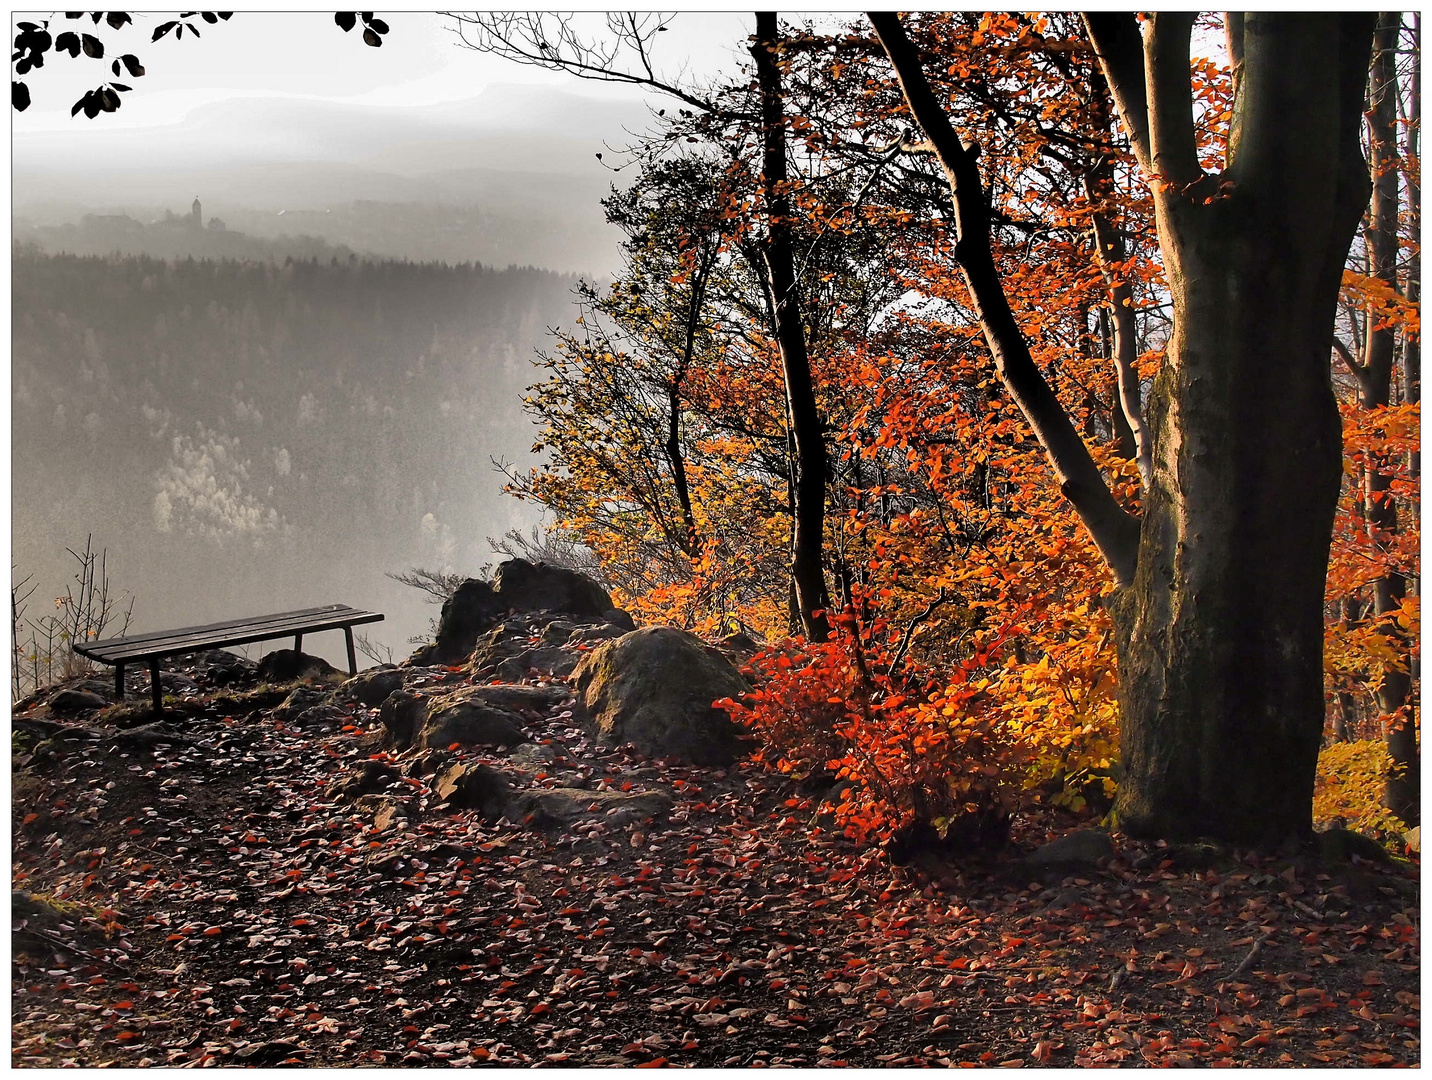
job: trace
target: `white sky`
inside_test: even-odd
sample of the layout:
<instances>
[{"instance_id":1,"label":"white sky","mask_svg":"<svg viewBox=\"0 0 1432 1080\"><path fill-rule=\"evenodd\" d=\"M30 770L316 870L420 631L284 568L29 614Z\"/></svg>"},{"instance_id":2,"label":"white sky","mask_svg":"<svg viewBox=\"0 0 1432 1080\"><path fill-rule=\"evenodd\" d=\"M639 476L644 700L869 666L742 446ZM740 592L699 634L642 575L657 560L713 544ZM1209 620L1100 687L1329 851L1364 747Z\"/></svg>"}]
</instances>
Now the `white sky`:
<instances>
[{"instance_id":1,"label":"white sky","mask_svg":"<svg viewBox=\"0 0 1432 1080\"><path fill-rule=\"evenodd\" d=\"M450 21L430 12L377 12L392 28L379 49L363 44L359 27L345 34L334 23L331 12L237 12L229 22L211 25L194 20L202 36L149 41L154 28L172 14L136 14L135 24L118 31L49 12L51 34L70 29L93 32L106 46L105 60L49 53L44 67L25 76L34 102L24 113L12 113L12 132L71 131L78 137L98 125L113 129L165 126L179 122L196 106L237 97L297 97L362 105L427 105L473 98L493 83L536 83L585 94L632 95L632 89L589 82L504 61L459 47ZM659 36L658 60L665 74L687 66L695 75L733 69L733 52L744 49L750 14L693 12L677 15L669 31ZM70 106L86 91L111 78L110 60L124 51L136 54L147 70L142 78L119 77L133 88L117 112L90 120L69 115ZM11 21L38 21L46 17L16 13ZM587 15L596 28L601 16Z\"/></svg>"}]
</instances>

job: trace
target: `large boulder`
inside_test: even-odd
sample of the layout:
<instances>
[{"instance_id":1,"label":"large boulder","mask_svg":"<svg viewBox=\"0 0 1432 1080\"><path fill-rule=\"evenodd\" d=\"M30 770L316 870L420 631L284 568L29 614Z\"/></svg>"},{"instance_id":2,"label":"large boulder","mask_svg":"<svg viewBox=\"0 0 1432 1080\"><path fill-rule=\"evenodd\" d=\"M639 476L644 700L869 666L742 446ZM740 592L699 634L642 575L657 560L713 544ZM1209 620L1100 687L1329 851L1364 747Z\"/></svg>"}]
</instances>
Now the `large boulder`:
<instances>
[{"instance_id":1,"label":"large boulder","mask_svg":"<svg viewBox=\"0 0 1432 1080\"><path fill-rule=\"evenodd\" d=\"M68 713L105 708L109 703L104 696L90 691L69 688L60 690L48 702L50 709L57 713Z\"/></svg>"},{"instance_id":2,"label":"large boulder","mask_svg":"<svg viewBox=\"0 0 1432 1080\"><path fill-rule=\"evenodd\" d=\"M455 744L493 747L514 746L529 740L522 728L520 717L509 711L468 695L460 695L432 699L428 704L428 714L419 731L416 743L421 748L444 748Z\"/></svg>"},{"instance_id":3,"label":"large boulder","mask_svg":"<svg viewBox=\"0 0 1432 1080\"><path fill-rule=\"evenodd\" d=\"M504 606L521 611L555 611L600 618L614 607L608 592L590 578L576 571L542 562L534 564L521 559L512 559L498 566L494 580L494 587Z\"/></svg>"},{"instance_id":4,"label":"large boulder","mask_svg":"<svg viewBox=\"0 0 1432 1080\"><path fill-rule=\"evenodd\" d=\"M471 654L479 636L491 627L508 604L505 599L499 598L491 585L478 579L466 579L443 604L434 642L415 651L409 662L419 666L453 665L465 662Z\"/></svg>"},{"instance_id":5,"label":"large boulder","mask_svg":"<svg viewBox=\"0 0 1432 1080\"><path fill-rule=\"evenodd\" d=\"M465 697L519 713L537 716L545 715L562 704L571 694L563 686L550 686L497 684L470 687L463 691Z\"/></svg>"},{"instance_id":6,"label":"large boulder","mask_svg":"<svg viewBox=\"0 0 1432 1080\"><path fill-rule=\"evenodd\" d=\"M481 635L470 652L471 659L467 669L474 675L491 676L506 662L531 648L533 637L541 631L531 618L515 616L504 620Z\"/></svg>"},{"instance_id":7,"label":"large boulder","mask_svg":"<svg viewBox=\"0 0 1432 1080\"><path fill-rule=\"evenodd\" d=\"M739 697L750 689L731 663L707 651L700 639L673 627L647 627L595 647L573 673L581 712L604 744L632 743L643 754L680 760L699 765L720 767L732 764L746 753L742 729L712 703L718 699Z\"/></svg>"},{"instance_id":8,"label":"large boulder","mask_svg":"<svg viewBox=\"0 0 1432 1080\"><path fill-rule=\"evenodd\" d=\"M343 683L339 688L340 693L370 707L380 706L390 694L402 688L404 675L402 670L389 664L361 673Z\"/></svg>"},{"instance_id":9,"label":"large boulder","mask_svg":"<svg viewBox=\"0 0 1432 1080\"><path fill-rule=\"evenodd\" d=\"M517 682L533 675L540 677L565 677L571 675L581 658L578 652L561 647L548 645L527 649L495 666L491 671L494 677L511 682Z\"/></svg>"}]
</instances>

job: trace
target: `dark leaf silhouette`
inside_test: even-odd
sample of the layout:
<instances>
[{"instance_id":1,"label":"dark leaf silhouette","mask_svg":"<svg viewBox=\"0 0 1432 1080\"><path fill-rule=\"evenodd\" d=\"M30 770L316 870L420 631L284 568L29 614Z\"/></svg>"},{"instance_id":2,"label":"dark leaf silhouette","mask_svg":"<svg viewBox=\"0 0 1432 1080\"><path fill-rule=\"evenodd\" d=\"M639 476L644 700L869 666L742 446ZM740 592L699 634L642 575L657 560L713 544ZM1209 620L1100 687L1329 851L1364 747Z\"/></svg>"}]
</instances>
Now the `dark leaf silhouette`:
<instances>
[{"instance_id":1,"label":"dark leaf silhouette","mask_svg":"<svg viewBox=\"0 0 1432 1080\"><path fill-rule=\"evenodd\" d=\"M379 35L369 28L364 29L363 38L366 44L373 47L380 47L382 44L382 40Z\"/></svg>"},{"instance_id":2,"label":"dark leaf silhouette","mask_svg":"<svg viewBox=\"0 0 1432 1080\"><path fill-rule=\"evenodd\" d=\"M357 20L356 12L339 12L334 15L335 23L346 32L352 30L356 24Z\"/></svg>"},{"instance_id":3,"label":"dark leaf silhouette","mask_svg":"<svg viewBox=\"0 0 1432 1080\"><path fill-rule=\"evenodd\" d=\"M30 106L30 95L28 87L22 82L12 80L12 106L18 111L23 111Z\"/></svg>"},{"instance_id":4,"label":"dark leaf silhouette","mask_svg":"<svg viewBox=\"0 0 1432 1080\"><path fill-rule=\"evenodd\" d=\"M72 57L77 57L81 50L80 36L72 32L66 32L59 35L55 40L55 47L57 51L67 52Z\"/></svg>"},{"instance_id":5,"label":"dark leaf silhouette","mask_svg":"<svg viewBox=\"0 0 1432 1080\"><path fill-rule=\"evenodd\" d=\"M131 16L124 12L110 12L106 17L106 21L109 26L114 29L119 29L125 25L132 22Z\"/></svg>"},{"instance_id":6,"label":"dark leaf silhouette","mask_svg":"<svg viewBox=\"0 0 1432 1080\"><path fill-rule=\"evenodd\" d=\"M103 44L100 40L89 34L82 35L82 49L86 56L95 59L103 58L104 54L104 48Z\"/></svg>"}]
</instances>

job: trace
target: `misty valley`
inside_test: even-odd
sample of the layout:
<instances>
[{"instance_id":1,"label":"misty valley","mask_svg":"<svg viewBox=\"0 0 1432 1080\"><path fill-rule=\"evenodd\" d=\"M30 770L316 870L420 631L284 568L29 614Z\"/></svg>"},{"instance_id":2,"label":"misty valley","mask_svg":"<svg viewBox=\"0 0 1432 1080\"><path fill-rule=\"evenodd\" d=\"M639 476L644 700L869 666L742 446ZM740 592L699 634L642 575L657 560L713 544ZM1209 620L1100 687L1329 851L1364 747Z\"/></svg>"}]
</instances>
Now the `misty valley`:
<instances>
[{"instance_id":1,"label":"misty valley","mask_svg":"<svg viewBox=\"0 0 1432 1080\"><path fill-rule=\"evenodd\" d=\"M93 534L95 548L108 548L111 582L134 596L134 629L156 628L340 601L387 612L369 636L401 659L434 612L420 594L384 576L416 566L474 572L494 559L486 539L536 520L535 513L504 494L492 460L524 461L534 436L520 401L546 328L567 319L575 278L540 270L334 257L255 261L49 254L30 244L13 254L13 528L16 575L33 574L41 596L60 595L75 567L66 550ZM311 649L338 661L342 637L319 635Z\"/></svg>"}]
</instances>

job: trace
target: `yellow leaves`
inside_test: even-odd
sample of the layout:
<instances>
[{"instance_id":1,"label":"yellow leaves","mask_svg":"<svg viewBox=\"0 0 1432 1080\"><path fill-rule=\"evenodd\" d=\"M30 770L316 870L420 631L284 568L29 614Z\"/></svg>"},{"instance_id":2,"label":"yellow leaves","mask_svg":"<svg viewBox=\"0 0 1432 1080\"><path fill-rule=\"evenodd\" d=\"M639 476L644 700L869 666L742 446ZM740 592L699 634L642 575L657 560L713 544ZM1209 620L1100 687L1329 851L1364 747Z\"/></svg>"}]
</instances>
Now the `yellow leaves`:
<instances>
[{"instance_id":1,"label":"yellow leaves","mask_svg":"<svg viewBox=\"0 0 1432 1080\"><path fill-rule=\"evenodd\" d=\"M1349 828L1360 831L1387 831L1399 836L1408 827L1381 805L1384 785L1392 763L1384 743L1378 740L1333 743L1320 752L1314 796L1313 815L1315 823L1326 825L1342 819Z\"/></svg>"}]
</instances>

